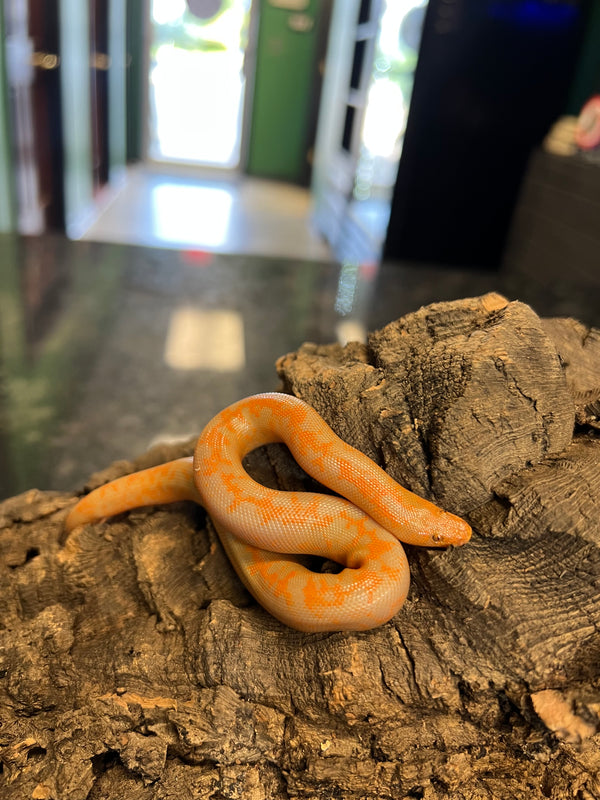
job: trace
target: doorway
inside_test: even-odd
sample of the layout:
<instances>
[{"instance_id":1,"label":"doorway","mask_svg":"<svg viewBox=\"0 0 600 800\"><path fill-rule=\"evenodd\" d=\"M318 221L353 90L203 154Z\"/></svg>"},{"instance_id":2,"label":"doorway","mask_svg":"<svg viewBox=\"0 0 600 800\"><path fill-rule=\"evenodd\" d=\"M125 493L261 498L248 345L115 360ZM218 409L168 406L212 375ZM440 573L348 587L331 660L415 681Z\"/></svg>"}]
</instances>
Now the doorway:
<instances>
[{"instance_id":1,"label":"doorway","mask_svg":"<svg viewBox=\"0 0 600 800\"><path fill-rule=\"evenodd\" d=\"M185 163L233 170L239 167L242 149L242 128L245 88L244 62L248 39L251 0L151 0L151 12L148 158L153 161Z\"/></svg>"}]
</instances>

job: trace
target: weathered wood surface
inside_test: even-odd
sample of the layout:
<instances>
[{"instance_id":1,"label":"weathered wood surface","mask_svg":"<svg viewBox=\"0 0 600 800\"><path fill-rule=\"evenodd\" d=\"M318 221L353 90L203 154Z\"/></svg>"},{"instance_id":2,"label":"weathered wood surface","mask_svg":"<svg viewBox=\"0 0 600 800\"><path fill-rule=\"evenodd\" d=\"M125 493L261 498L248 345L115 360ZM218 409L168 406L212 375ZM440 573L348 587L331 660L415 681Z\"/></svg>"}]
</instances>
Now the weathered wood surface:
<instances>
[{"instance_id":1,"label":"weathered wood surface","mask_svg":"<svg viewBox=\"0 0 600 800\"><path fill-rule=\"evenodd\" d=\"M310 402L347 441L366 452L405 485L469 519L476 532L467 547L446 551L409 549L413 580L407 604L392 622L369 633L304 635L285 628L259 608L240 585L201 509L188 504L137 511L65 536L61 527L72 497L33 491L0 504L0 797L69 800L108 798L438 798L600 798L600 635L600 333L571 320L540 320L529 307L491 296L428 306L371 335L368 346L305 346L277 363L284 387ZM261 481L285 490L310 484L281 447L275 445L251 455L248 466ZM190 446L158 448L133 462L116 464L90 480L89 486L192 450Z\"/></svg>"}]
</instances>

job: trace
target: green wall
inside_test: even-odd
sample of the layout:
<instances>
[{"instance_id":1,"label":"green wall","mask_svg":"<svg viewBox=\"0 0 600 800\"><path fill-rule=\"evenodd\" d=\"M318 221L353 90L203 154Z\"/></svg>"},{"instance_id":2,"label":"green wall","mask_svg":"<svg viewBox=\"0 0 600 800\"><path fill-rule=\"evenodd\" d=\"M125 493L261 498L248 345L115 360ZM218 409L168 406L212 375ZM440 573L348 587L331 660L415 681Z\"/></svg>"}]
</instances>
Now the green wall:
<instances>
[{"instance_id":1,"label":"green wall","mask_svg":"<svg viewBox=\"0 0 600 800\"><path fill-rule=\"evenodd\" d=\"M145 120L144 114L146 107L145 95L148 66L145 50L146 46L145 34L149 12L149 0L128 0L126 7L127 22L126 47L127 54L126 91L127 136L126 151L126 161L132 161L141 159L143 155Z\"/></svg>"},{"instance_id":2,"label":"green wall","mask_svg":"<svg viewBox=\"0 0 600 800\"><path fill-rule=\"evenodd\" d=\"M92 147L90 117L89 40L89 18L88 3L80 0L60 0L61 74L64 162L65 221L68 235L78 235L91 213L93 200L92 161Z\"/></svg>"},{"instance_id":3,"label":"green wall","mask_svg":"<svg viewBox=\"0 0 600 800\"><path fill-rule=\"evenodd\" d=\"M311 0L306 8L300 13L280 8L268 0L260 0L259 25L247 171L252 174L277 178L294 182L304 182L307 174L307 152L309 145L310 122L315 101L314 92L319 25L319 17L323 4L320 0ZM294 30L294 18L301 18L312 25L310 30Z\"/></svg>"},{"instance_id":4,"label":"green wall","mask_svg":"<svg viewBox=\"0 0 600 800\"><path fill-rule=\"evenodd\" d=\"M111 59L111 68L108 75L109 85L109 146L111 178L125 167L127 146L126 127L126 43L127 17L125 0L111 0L109 8L109 51Z\"/></svg>"}]
</instances>

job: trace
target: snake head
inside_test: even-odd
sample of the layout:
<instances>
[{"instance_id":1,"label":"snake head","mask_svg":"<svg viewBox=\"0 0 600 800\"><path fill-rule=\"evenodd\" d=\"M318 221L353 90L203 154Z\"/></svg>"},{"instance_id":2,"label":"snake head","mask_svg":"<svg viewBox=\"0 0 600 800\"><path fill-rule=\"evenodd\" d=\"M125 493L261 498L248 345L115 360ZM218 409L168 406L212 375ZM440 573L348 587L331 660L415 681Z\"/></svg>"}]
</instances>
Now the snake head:
<instances>
[{"instance_id":1,"label":"snake head","mask_svg":"<svg viewBox=\"0 0 600 800\"><path fill-rule=\"evenodd\" d=\"M462 546L470 540L472 533L471 526L462 518L448 512L442 512L439 526L431 533L431 538L434 546L439 547L452 546Z\"/></svg>"}]
</instances>

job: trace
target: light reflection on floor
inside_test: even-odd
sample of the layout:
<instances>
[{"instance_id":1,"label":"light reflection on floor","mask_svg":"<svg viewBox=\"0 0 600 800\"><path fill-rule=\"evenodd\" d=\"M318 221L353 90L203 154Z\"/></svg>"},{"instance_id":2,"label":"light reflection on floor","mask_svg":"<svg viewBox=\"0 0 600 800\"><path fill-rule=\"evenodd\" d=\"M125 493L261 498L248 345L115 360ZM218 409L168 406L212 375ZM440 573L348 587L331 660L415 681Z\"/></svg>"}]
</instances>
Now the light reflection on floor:
<instances>
[{"instance_id":1,"label":"light reflection on floor","mask_svg":"<svg viewBox=\"0 0 600 800\"><path fill-rule=\"evenodd\" d=\"M83 240L159 247L203 249L214 252L327 261L332 259L329 247L311 226L311 206L310 191L298 186L233 174L216 177L215 173L182 171L173 166L168 168L157 165L131 167L125 185L82 236Z\"/></svg>"},{"instance_id":2,"label":"light reflection on floor","mask_svg":"<svg viewBox=\"0 0 600 800\"><path fill-rule=\"evenodd\" d=\"M192 234L208 249L222 247L228 239L233 201L233 193L229 190L212 186L190 185L165 182L154 186L151 190L152 223L156 236L166 243L186 242Z\"/></svg>"}]
</instances>

